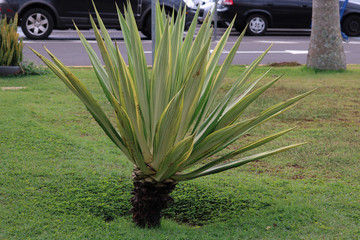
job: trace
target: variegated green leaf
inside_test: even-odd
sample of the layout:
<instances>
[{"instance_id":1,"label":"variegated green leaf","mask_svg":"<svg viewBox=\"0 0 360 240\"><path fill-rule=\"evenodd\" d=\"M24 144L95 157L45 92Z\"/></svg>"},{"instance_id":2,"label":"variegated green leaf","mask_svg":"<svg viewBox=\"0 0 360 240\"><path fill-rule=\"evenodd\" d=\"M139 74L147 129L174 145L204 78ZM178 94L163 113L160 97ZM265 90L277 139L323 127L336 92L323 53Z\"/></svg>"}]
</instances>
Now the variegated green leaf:
<instances>
[{"instance_id":1,"label":"variegated green leaf","mask_svg":"<svg viewBox=\"0 0 360 240\"><path fill-rule=\"evenodd\" d=\"M249 105L255 101L258 97L275 83L281 78L281 76L250 93L249 93L258 82L258 81L262 79L263 75L251 84L251 86L243 92L233 104L233 105L228 106L229 109L225 109L223 115L219 120L218 125L217 123L216 129L220 129L236 121L240 115L244 112Z\"/></svg>"},{"instance_id":2,"label":"variegated green leaf","mask_svg":"<svg viewBox=\"0 0 360 240\"><path fill-rule=\"evenodd\" d=\"M169 26L164 27L164 32L159 46L156 50L154 64L151 79L151 92L150 97L151 103L152 131L154 133L155 128L161 116L169 101L170 87L171 87L169 79L172 75L171 50L170 35ZM168 22L165 23L168 25Z\"/></svg>"},{"instance_id":3,"label":"variegated green leaf","mask_svg":"<svg viewBox=\"0 0 360 240\"><path fill-rule=\"evenodd\" d=\"M184 87L184 107L183 111L184 113L182 116L181 123L178 134L178 140L183 138L192 124L191 120L193 120L193 116L196 110L197 104L199 100L205 76L206 65L205 63L207 58L208 58L210 46L210 38L203 47L190 68L185 78Z\"/></svg>"},{"instance_id":4,"label":"variegated green leaf","mask_svg":"<svg viewBox=\"0 0 360 240\"><path fill-rule=\"evenodd\" d=\"M173 98L164 111L157 125L154 137L154 161L152 167L157 170L160 164L164 159L166 154L172 147L176 142L176 138L178 131L183 110L184 91L182 90Z\"/></svg>"},{"instance_id":5,"label":"variegated green leaf","mask_svg":"<svg viewBox=\"0 0 360 240\"><path fill-rule=\"evenodd\" d=\"M186 161L187 159L190 155L192 151L193 147L193 143L194 137L190 136L175 144L169 151L166 155L163 161L160 162L159 168L154 178L159 181L162 181L174 175L180 169L178 169L182 162Z\"/></svg>"},{"instance_id":6,"label":"variegated green leaf","mask_svg":"<svg viewBox=\"0 0 360 240\"><path fill-rule=\"evenodd\" d=\"M111 102L111 84L110 84L108 76L100 60L94 50L85 38L83 34L82 34L74 23L74 25L77 31L81 41L87 53L92 64L96 74L99 82L109 102Z\"/></svg>"},{"instance_id":7,"label":"variegated green leaf","mask_svg":"<svg viewBox=\"0 0 360 240\"><path fill-rule=\"evenodd\" d=\"M135 133L133 126L127 114L124 110L120 105L116 105L115 112L117 116L118 123L120 132L125 144L131 155L133 161L140 170L145 174L149 174L153 173L153 171L149 169L146 165L144 157L141 153L138 140Z\"/></svg>"},{"instance_id":8,"label":"variegated green leaf","mask_svg":"<svg viewBox=\"0 0 360 240\"><path fill-rule=\"evenodd\" d=\"M223 156L215 160L212 160L208 163L198 169L195 170L188 173L179 175L179 177L185 178L188 179L194 177L202 172L206 171L210 168L215 166L228 160L246 152L257 148L263 145L276 139L294 129L295 128L292 128L267 137L261 139L254 142L252 142L236 150L226 154Z\"/></svg>"},{"instance_id":9,"label":"variegated green leaf","mask_svg":"<svg viewBox=\"0 0 360 240\"><path fill-rule=\"evenodd\" d=\"M194 176L190 178L184 178L183 179L181 175L177 176L174 176L173 179L179 181L183 181L197 178L212 174L214 174L234 168L238 167L247 163L267 157L274 155L293 148L306 144L307 143L299 143L301 144L297 144L291 145L273 150L268 151L257 154L250 156L238 159L238 160L223 164L209 169Z\"/></svg>"},{"instance_id":10,"label":"variegated green leaf","mask_svg":"<svg viewBox=\"0 0 360 240\"><path fill-rule=\"evenodd\" d=\"M240 76L236 81L231 88L227 93L224 98L222 98L216 107L215 107L210 114L206 113L202 113L206 116L209 116L201 123L197 123L198 127L196 137L196 141L199 141L204 138L210 133L214 131L217 125L220 118L225 110L227 106L234 97L235 94L246 86L246 82L261 61L265 56L270 47L266 51L255 60ZM218 72L223 75L218 77L222 78L225 77L226 70L223 72ZM224 65L225 69L228 68L228 65ZM225 63L230 65L230 62ZM215 94L213 91L211 94Z\"/></svg>"}]
</instances>

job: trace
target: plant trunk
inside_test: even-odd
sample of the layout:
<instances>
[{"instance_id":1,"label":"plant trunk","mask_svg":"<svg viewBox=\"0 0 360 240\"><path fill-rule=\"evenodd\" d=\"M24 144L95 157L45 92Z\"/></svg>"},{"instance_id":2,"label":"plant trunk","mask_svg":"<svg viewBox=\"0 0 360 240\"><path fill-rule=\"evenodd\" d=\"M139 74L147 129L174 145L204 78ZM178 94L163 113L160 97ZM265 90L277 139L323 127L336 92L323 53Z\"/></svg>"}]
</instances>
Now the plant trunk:
<instances>
[{"instance_id":1,"label":"plant trunk","mask_svg":"<svg viewBox=\"0 0 360 240\"><path fill-rule=\"evenodd\" d=\"M131 199L131 203L133 207L131 210L133 216L133 220L137 226L144 228L146 227L151 228L159 227L161 218L162 210L167 208L168 204L174 200L168 195L172 192L176 185L176 181L168 180L161 182L157 182L153 179L142 174L142 172L136 169L135 169L132 174L134 189L132 193L134 195Z\"/></svg>"},{"instance_id":2,"label":"plant trunk","mask_svg":"<svg viewBox=\"0 0 360 240\"><path fill-rule=\"evenodd\" d=\"M340 29L339 8L339 0L313 0L312 26L309 50L307 57L307 67L323 70L346 70L346 62Z\"/></svg>"}]
</instances>

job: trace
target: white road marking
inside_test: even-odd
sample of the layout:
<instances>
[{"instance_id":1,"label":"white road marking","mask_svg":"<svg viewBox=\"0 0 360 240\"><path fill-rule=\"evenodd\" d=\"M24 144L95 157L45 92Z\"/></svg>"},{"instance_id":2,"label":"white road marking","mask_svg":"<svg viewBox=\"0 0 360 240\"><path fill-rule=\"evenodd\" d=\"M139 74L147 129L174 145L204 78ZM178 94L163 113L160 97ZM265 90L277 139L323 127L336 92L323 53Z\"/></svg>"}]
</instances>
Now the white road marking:
<instances>
[{"instance_id":1,"label":"white road marking","mask_svg":"<svg viewBox=\"0 0 360 240\"><path fill-rule=\"evenodd\" d=\"M45 44L67 44L69 43L74 44L79 44L83 43L79 40L49 40L45 41L33 40L24 40L23 43L34 44L36 43L44 45ZM96 44L97 43L96 40L88 40L88 42L92 44Z\"/></svg>"},{"instance_id":2,"label":"white road marking","mask_svg":"<svg viewBox=\"0 0 360 240\"><path fill-rule=\"evenodd\" d=\"M298 44L301 42L296 42L292 41L294 42L288 41L254 41L258 43L274 44Z\"/></svg>"},{"instance_id":3,"label":"white road marking","mask_svg":"<svg viewBox=\"0 0 360 240\"><path fill-rule=\"evenodd\" d=\"M306 54L309 52L306 50L283 50L281 51L269 51L268 54L288 54L297 55L302 54ZM236 54L260 54L264 53L264 51L236 51ZM225 50L221 53L224 54L229 54L230 51ZM146 51L145 49L144 53L147 54L152 54L152 51ZM48 42L47 45L50 43L59 44L55 42ZM96 41L90 41L90 43L96 43ZM209 51L212 52L213 50Z\"/></svg>"},{"instance_id":4,"label":"white road marking","mask_svg":"<svg viewBox=\"0 0 360 240\"><path fill-rule=\"evenodd\" d=\"M293 50L283 50L281 51L269 51L268 54L293 54L291 51ZM263 51L238 51L235 53L240 54L261 54L265 52Z\"/></svg>"},{"instance_id":5,"label":"white road marking","mask_svg":"<svg viewBox=\"0 0 360 240\"><path fill-rule=\"evenodd\" d=\"M285 50L285 52L296 55L301 54L308 54L308 50Z\"/></svg>"},{"instance_id":6,"label":"white road marking","mask_svg":"<svg viewBox=\"0 0 360 240\"><path fill-rule=\"evenodd\" d=\"M284 50L282 51L269 51L268 54L302 54L306 54L309 52L306 50ZM265 52L263 51L238 51L235 53L240 54L261 54ZM145 54L150 54L153 52L151 51L144 51ZM225 50L225 51L222 52L222 54L227 54L230 52ZM212 49L211 52L213 51Z\"/></svg>"},{"instance_id":7,"label":"white road marking","mask_svg":"<svg viewBox=\"0 0 360 240\"><path fill-rule=\"evenodd\" d=\"M57 44L81 44L81 40L49 40L45 41L31 40L24 40L26 41L22 41L26 44L32 44L36 43L44 45ZM308 50L283 50L277 51L273 50L275 51L269 51L268 54L285 54L300 55L304 55L308 54ZM265 51L246 51L240 50L235 53L239 54L261 54ZM360 44L360 41L351 41L347 44ZM91 44L96 44L96 40L89 40L87 41ZM231 51L225 50L223 50L222 54L227 54ZM152 54L152 51L144 51L145 54ZM151 40L145 40L144 43L151 43ZM256 41L258 42L267 43L267 41ZM288 42L281 42L282 44L285 43L290 43ZM293 44L297 42L289 42ZM211 53L214 50L210 50ZM349 51L345 51L346 54ZM281 43L279 42L273 42L276 43Z\"/></svg>"},{"instance_id":8,"label":"white road marking","mask_svg":"<svg viewBox=\"0 0 360 240\"><path fill-rule=\"evenodd\" d=\"M23 40L24 43L29 43L48 44L57 44L72 43L81 44L81 41L79 40L54 40L50 39L48 40L43 41L35 40ZM274 43L279 44L300 44L300 42L296 42L274 41L255 41L258 43L263 43L270 44ZM350 42L343 44L360 44L360 38L356 39L355 40L355 41L350 39ZM151 43L151 40L142 40L143 44L147 44ZM88 42L92 44L97 42L95 41L97 40L88 40ZM229 44L234 43L236 42L227 42Z\"/></svg>"}]
</instances>

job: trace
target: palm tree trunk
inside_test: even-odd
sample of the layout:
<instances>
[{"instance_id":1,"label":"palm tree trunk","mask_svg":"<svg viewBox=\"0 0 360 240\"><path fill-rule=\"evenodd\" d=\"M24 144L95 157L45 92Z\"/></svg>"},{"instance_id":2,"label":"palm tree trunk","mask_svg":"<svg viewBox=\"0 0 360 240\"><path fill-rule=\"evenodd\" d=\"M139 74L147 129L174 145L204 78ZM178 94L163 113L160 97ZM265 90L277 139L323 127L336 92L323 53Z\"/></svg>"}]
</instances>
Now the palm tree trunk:
<instances>
[{"instance_id":1,"label":"palm tree trunk","mask_svg":"<svg viewBox=\"0 0 360 240\"><path fill-rule=\"evenodd\" d=\"M339 0L313 0L312 27L309 51L307 58L307 67L313 68L321 70L346 70L346 61L340 30L339 7Z\"/></svg>"},{"instance_id":2,"label":"palm tree trunk","mask_svg":"<svg viewBox=\"0 0 360 240\"><path fill-rule=\"evenodd\" d=\"M134 195L131 199L131 203L133 207L131 210L133 216L133 220L137 226L144 228L146 227L151 228L160 227L161 214L162 210L167 208L168 204L174 200L168 195L172 192L176 185L176 182L171 180L167 180L163 182L157 182L151 178L144 175L137 169L135 169L132 175L134 187L132 194Z\"/></svg>"}]
</instances>

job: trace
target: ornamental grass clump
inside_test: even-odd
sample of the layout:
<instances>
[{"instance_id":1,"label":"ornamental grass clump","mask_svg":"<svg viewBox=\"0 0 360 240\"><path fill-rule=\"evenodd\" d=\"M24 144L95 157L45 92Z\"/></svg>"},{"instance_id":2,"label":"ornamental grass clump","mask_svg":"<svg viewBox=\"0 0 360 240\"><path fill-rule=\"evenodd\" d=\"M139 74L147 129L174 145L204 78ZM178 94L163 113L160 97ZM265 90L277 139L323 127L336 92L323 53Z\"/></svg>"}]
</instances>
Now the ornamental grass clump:
<instances>
[{"instance_id":1,"label":"ornamental grass clump","mask_svg":"<svg viewBox=\"0 0 360 240\"><path fill-rule=\"evenodd\" d=\"M211 17L207 16L194 39L198 13L197 13L184 39L185 10L169 18L157 3L156 20L156 41L154 61L151 71L148 69L140 37L132 11L129 5L124 11L124 16L117 9L128 57L128 66L124 61L117 44L113 43L98 13L97 18L100 29L98 29L94 19L90 18L105 67L94 50L78 30L80 38L88 54L101 87L113 110L114 121L106 113L79 79L50 52L46 48L53 62L34 51L44 62L84 104L106 134L134 166L132 176L134 184L133 196L131 200L133 220L138 227L156 227L160 225L161 212L172 199L169 195L178 182L189 180L221 172L302 145L295 144L254 154L247 153L283 135L292 129L285 130L249 143L237 144L238 148L224 153L224 149L254 128L287 110L309 93L305 93L264 110L253 117L245 118L242 113L266 90L279 80L278 78L255 89L255 87L265 74L257 78L249 78L268 50L254 61L238 78L223 98L218 102L214 101L216 95L235 55L244 33L241 34L221 66L215 71L226 42L233 26L233 21L213 50L210 49L212 33Z\"/></svg>"},{"instance_id":2,"label":"ornamental grass clump","mask_svg":"<svg viewBox=\"0 0 360 240\"><path fill-rule=\"evenodd\" d=\"M0 66L18 66L22 62L23 54L23 43L21 38L19 42L19 35L17 32L18 17L17 13L13 19L7 20L6 15L2 20L0 17Z\"/></svg>"}]
</instances>

